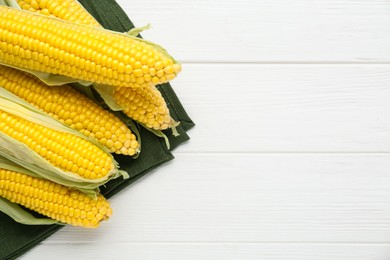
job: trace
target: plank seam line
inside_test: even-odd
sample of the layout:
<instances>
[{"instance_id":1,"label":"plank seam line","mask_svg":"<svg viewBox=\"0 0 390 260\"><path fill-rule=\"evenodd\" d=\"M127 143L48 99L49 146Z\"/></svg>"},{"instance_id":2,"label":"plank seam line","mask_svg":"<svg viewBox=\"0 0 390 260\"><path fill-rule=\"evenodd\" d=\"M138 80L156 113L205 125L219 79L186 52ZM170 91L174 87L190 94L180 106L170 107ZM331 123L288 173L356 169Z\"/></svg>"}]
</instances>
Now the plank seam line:
<instances>
[{"instance_id":1,"label":"plank seam line","mask_svg":"<svg viewBox=\"0 0 390 260\"><path fill-rule=\"evenodd\" d=\"M238 245L246 244L251 245L251 244L256 245L264 244L271 245L284 245L288 244L297 245L302 244L302 245L306 244L315 245L375 245L390 246L390 242L348 242L344 241L338 242L320 242L302 241L296 242L298 241L283 241L279 242L261 241L234 241L236 242L228 241L169 241L115 241L114 244L127 244L144 245L148 244L169 245L169 244L182 245L233 245L237 244ZM59 245L61 244L68 245L70 241L57 241L49 240L41 243L44 244L54 244ZM78 240L77 242L80 246L80 244L96 243L96 241L86 241L88 240L82 241ZM105 243L104 241L101 243ZM71 241L74 242L74 240Z\"/></svg>"},{"instance_id":2,"label":"plank seam line","mask_svg":"<svg viewBox=\"0 0 390 260\"><path fill-rule=\"evenodd\" d=\"M174 151L175 156L176 155L185 154L206 154L204 155L214 154L218 155L219 154L233 154L231 155L240 154L254 154L265 155L269 154L270 155L277 154L284 155L282 154L291 155L295 155L293 154L302 155L316 154L321 155L390 155L390 151L388 152L377 152L361 151L363 152L355 151L328 151L330 152L324 151Z\"/></svg>"},{"instance_id":3,"label":"plank seam line","mask_svg":"<svg viewBox=\"0 0 390 260\"><path fill-rule=\"evenodd\" d=\"M197 64L220 65L390 65L390 61L238 61L234 60L222 61L218 61L186 60L184 59L179 61L183 64L190 64L188 65Z\"/></svg>"}]
</instances>

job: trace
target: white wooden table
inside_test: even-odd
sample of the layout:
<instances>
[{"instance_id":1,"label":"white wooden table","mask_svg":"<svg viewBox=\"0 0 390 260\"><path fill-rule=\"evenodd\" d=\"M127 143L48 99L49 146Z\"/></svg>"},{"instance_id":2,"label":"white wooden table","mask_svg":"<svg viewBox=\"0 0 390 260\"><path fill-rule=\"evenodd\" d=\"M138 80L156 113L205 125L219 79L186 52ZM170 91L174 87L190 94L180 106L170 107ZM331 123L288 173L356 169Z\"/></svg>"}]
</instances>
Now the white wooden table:
<instances>
[{"instance_id":1,"label":"white wooden table","mask_svg":"<svg viewBox=\"0 0 390 260\"><path fill-rule=\"evenodd\" d=\"M183 72L172 85L197 126L189 132L192 140L174 151L175 159L129 187L112 199L113 217L96 231L66 227L26 254L20 259L116 259L223 260L227 259L286 260L385 260L390 258L390 0L181 0L119 0L120 4L138 27L152 23L152 29L143 33L144 38L160 43L183 63Z\"/></svg>"}]
</instances>

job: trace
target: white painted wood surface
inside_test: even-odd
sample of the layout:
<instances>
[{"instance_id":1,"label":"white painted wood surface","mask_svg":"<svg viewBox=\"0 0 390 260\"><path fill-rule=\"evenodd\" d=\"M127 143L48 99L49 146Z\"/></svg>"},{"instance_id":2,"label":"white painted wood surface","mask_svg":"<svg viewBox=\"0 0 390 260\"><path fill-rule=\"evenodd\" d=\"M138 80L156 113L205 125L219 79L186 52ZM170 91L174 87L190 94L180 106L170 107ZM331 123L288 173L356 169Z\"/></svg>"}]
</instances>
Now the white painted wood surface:
<instances>
[{"instance_id":1,"label":"white painted wood surface","mask_svg":"<svg viewBox=\"0 0 390 260\"><path fill-rule=\"evenodd\" d=\"M153 29L143 33L143 37L162 44L178 59L183 61L184 70L173 86L197 126L189 132L192 140L174 151L175 159L129 187L112 199L114 216L97 231L66 227L26 254L21 259L180 259L339 260L390 260L390 25L390 0L235 0L193 1L119 0L120 4L138 26L151 22Z\"/></svg>"}]
</instances>

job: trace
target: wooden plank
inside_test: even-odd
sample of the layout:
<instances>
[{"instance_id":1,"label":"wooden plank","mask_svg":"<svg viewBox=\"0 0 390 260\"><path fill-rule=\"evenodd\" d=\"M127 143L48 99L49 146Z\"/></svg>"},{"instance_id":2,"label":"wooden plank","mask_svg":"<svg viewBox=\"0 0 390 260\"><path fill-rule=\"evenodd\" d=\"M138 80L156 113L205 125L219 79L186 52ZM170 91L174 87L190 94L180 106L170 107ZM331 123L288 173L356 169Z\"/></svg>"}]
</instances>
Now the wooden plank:
<instances>
[{"instance_id":1,"label":"wooden plank","mask_svg":"<svg viewBox=\"0 0 390 260\"><path fill-rule=\"evenodd\" d=\"M387 259L390 254L390 245L351 244L275 244L219 243L215 244L201 243L190 244L186 243L127 243L125 242L112 244L102 243L84 244L86 243L71 243L49 244L45 242L41 246L34 248L27 256L20 259L40 259L44 258L51 259L121 259L148 260L164 259L177 260L225 260L229 259L234 260L238 259L247 260L348 260L380 260Z\"/></svg>"},{"instance_id":2,"label":"wooden plank","mask_svg":"<svg viewBox=\"0 0 390 260\"><path fill-rule=\"evenodd\" d=\"M340 1L318 0L267 0L263 1L251 0L230 1L216 0L181 1L169 0L165 1L151 0L118 0L119 4L125 9L136 25L141 26L151 22L153 28L143 33L144 37L163 45L179 60L195 62L203 61L214 62L319 62L390 62L390 27L385 25L390 24L390 2L381 0L346 0Z\"/></svg>"},{"instance_id":3,"label":"wooden plank","mask_svg":"<svg viewBox=\"0 0 390 260\"><path fill-rule=\"evenodd\" d=\"M371 152L390 152L390 87L390 67L386 65L273 65L247 64L185 64L183 72L172 84L182 102L197 125L190 133L192 140L178 151L193 152L356 152L362 151Z\"/></svg>"},{"instance_id":4,"label":"wooden plank","mask_svg":"<svg viewBox=\"0 0 390 260\"><path fill-rule=\"evenodd\" d=\"M176 159L170 163L119 194L111 200L114 213L111 219L96 230L87 230L78 228L66 227L46 242L50 244L65 243L94 243L98 240L102 243L115 244L125 242L186 242L223 243L248 242L343 243L390 243L390 155L354 154L347 155L335 154L324 155L300 154L176 154Z\"/></svg>"}]
</instances>

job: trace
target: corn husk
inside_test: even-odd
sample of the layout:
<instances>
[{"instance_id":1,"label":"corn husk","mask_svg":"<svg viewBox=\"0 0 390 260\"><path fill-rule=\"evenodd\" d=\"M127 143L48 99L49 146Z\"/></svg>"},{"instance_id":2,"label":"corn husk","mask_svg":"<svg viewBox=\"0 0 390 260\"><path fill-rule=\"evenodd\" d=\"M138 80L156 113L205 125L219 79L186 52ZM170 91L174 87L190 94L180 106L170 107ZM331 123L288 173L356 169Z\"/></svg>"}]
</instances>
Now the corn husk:
<instances>
[{"instance_id":1,"label":"corn husk","mask_svg":"<svg viewBox=\"0 0 390 260\"><path fill-rule=\"evenodd\" d=\"M21 207L17 204L0 197L0 212L2 212L9 216L14 220L19 223L27 225L44 225L59 224L62 222L48 218L42 217L44 218L39 218L35 217L30 213L26 210Z\"/></svg>"}]
</instances>

